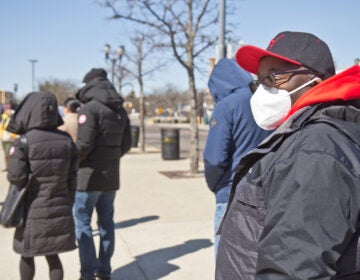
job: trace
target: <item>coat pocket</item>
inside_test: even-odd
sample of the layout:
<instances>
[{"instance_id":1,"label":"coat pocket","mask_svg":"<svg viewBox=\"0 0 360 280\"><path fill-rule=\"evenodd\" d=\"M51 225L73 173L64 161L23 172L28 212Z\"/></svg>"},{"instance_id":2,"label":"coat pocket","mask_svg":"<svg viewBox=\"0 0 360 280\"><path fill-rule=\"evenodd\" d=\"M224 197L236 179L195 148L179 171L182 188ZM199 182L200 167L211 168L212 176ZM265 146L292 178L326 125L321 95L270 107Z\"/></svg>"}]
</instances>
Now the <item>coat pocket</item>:
<instances>
[{"instance_id":1,"label":"coat pocket","mask_svg":"<svg viewBox=\"0 0 360 280\"><path fill-rule=\"evenodd\" d=\"M263 191L262 188L256 186L251 184L248 182L244 182L243 184L241 181L237 188L237 190L235 196L235 200L236 200L241 203L245 205L243 206L248 206L249 210L251 213L250 209L256 209L256 213L252 213L257 217L257 219L263 223L265 214L264 199Z\"/></svg>"},{"instance_id":2,"label":"coat pocket","mask_svg":"<svg viewBox=\"0 0 360 280\"><path fill-rule=\"evenodd\" d=\"M257 247L258 241L263 229L265 216L264 199L262 189L247 182L242 182L237 186L237 190L229 214L229 219L236 223L238 232L235 242L240 242L248 251L257 251Z\"/></svg>"},{"instance_id":3,"label":"coat pocket","mask_svg":"<svg viewBox=\"0 0 360 280\"><path fill-rule=\"evenodd\" d=\"M263 199L262 189L250 184L246 182L240 182L237 186L235 195L228 210L227 214L223 221L223 227L221 233L221 237L219 249L218 259L229 260L228 263L231 267L230 270L237 271L237 275L236 279L249 279L249 275L254 275L256 269L258 246L258 241L263 229L263 226L265 214Z\"/></svg>"}]
</instances>

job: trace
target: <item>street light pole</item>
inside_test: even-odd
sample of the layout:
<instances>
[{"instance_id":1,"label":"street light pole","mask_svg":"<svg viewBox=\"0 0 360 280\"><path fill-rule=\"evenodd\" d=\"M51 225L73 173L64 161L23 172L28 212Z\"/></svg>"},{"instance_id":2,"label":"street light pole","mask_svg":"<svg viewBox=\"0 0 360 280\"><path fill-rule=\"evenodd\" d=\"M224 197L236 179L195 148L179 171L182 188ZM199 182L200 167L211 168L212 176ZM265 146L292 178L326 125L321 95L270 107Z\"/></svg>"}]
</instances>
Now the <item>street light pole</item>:
<instances>
[{"instance_id":1,"label":"street light pole","mask_svg":"<svg viewBox=\"0 0 360 280\"><path fill-rule=\"evenodd\" d=\"M112 76L111 80L113 85L114 85L115 79L114 81L115 69L116 59L112 58L114 59L111 59L112 67L112 74L111 78Z\"/></svg>"},{"instance_id":2,"label":"street light pole","mask_svg":"<svg viewBox=\"0 0 360 280\"><path fill-rule=\"evenodd\" d=\"M226 5L225 0L219 0L219 35L217 49L216 58L216 62L217 62L222 58L226 57L225 35L225 21Z\"/></svg>"},{"instance_id":3,"label":"street light pole","mask_svg":"<svg viewBox=\"0 0 360 280\"><path fill-rule=\"evenodd\" d=\"M122 44L118 49L117 51L119 63L119 71L120 71L118 80L119 94L122 95L122 90L123 84L122 86L122 81L124 77L124 69L121 65L121 63L123 56L125 52L125 48Z\"/></svg>"},{"instance_id":4,"label":"street light pole","mask_svg":"<svg viewBox=\"0 0 360 280\"><path fill-rule=\"evenodd\" d=\"M29 61L32 65L32 91L35 91L35 63L36 63L39 61L35 59L29 59Z\"/></svg>"},{"instance_id":5,"label":"street light pole","mask_svg":"<svg viewBox=\"0 0 360 280\"><path fill-rule=\"evenodd\" d=\"M116 63L118 60L120 64L121 62L121 60L125 52L125 47L120 45L115 53L111 53L111 47L109 44L105 44L104 48L105 58L106 61L110 60L112 68L111 79L113 85L115 86L115 69ZM121 81L122 77L119 78L119 88L121 92ZM122 75L122 73L120 73L120 77Z\"/></svg>"}]
</instances>

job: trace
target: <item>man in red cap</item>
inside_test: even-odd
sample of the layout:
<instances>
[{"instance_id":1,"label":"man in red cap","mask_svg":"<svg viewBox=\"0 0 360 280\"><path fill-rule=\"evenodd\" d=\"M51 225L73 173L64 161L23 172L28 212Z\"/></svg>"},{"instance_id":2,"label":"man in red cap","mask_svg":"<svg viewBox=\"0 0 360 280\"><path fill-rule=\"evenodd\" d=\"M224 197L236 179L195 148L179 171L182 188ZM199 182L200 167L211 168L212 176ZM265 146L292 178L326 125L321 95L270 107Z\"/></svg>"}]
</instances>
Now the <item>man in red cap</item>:
<instances>
[{"instance_id":1,"label":"man in red cap","mask_svg":"<svg viewBox=\"0 0 360 280\"><path fill-rule=\"evenodd\" d=\"M255 121L264 129L276 129L268 138L241 160L233 182L228 208L220 229L221 234L216 269L216 280L253 279L360 279L360 255L357 249L360 231L360 66L354 66L336 75L330 50L324 42L312 34L299 32L282 32L272 40L266 50L251 46L244 46L238 50L236 57L238 64L246 70L257 75L258 79L250 85L254 92L250 102Z\"/></svg>"}]
</instances>

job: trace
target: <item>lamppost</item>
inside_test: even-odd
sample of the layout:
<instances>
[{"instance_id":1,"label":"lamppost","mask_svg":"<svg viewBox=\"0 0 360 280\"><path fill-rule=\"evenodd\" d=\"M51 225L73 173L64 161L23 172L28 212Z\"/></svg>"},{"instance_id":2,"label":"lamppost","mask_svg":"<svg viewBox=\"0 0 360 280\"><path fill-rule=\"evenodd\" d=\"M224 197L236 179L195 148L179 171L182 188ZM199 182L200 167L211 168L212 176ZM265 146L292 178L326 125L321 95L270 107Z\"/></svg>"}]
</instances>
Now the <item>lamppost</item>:
<instances>
[{"instance_id":1,"label":"lamppost","mask_svg":"<svg viewBox=\"0 0 360 280\"><path fill-rule=\"evenodd\" d=\"M111 50L111 46L109 44L105 44L104 48L105 58L107 62L109 59L112 65L112 78L111 80L113 85L114 85L115 67L117 60L120 63L123 56L125 52L125 47L121 45L121 46L117 47L119 48L114 52L112 54Z\"/></svg>"},{"instance_id":2,"label":"lamppost","mask_svg":"<svg viewBox=\"0 0 360 280\"><path fill-rule=\"evenodd\" d=\"M226 1L224 0L219 0L219 33L218 44L216 48L216 63L222 58L226 57L225 35L225 25L226 5Z\"/></svg>"},{"instance_id":3,"label":"lamppost","mask_svg":"<svg viewBox=\"0 0 360 280\"><path fill-rule=\"evenodd\" d=\"M36 63L39 61L35 59L29 59L29 61L32 65L32 90L35 91L35 63Z\"/></svg>"}]
</instances>

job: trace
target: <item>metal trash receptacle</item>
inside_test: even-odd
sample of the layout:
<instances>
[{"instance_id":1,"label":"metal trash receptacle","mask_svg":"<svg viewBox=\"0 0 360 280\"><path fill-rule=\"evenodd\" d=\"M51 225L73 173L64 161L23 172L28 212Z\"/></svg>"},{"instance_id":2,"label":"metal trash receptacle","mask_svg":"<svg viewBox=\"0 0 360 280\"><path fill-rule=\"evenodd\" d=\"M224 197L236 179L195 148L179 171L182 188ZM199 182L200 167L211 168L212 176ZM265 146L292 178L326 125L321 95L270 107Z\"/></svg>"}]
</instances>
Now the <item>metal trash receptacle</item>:
<instances>
[{"instance_id":1,"label":"metal trash receptacle","mask_svg":"<svg viewBox=\"0 0 360 280\"><path fill-rule=\"evenodd\" d=\"M180 158L180 152L179 133L179 129L175 129L163 128L161 130L161 149L162 159L167 160L175 160Z\"/></svg>"},{"instance_id":2,"label":"metal trash receptacle","mask_svg":"<svg viewBox=\"0 0 360 280\"><path fill-rule=\"evenodd\" d=\"M138 147L139 135L139 126L135 126L131 125L131 132L132 140L131 147Z\"/></svg>"}]
</instances>

